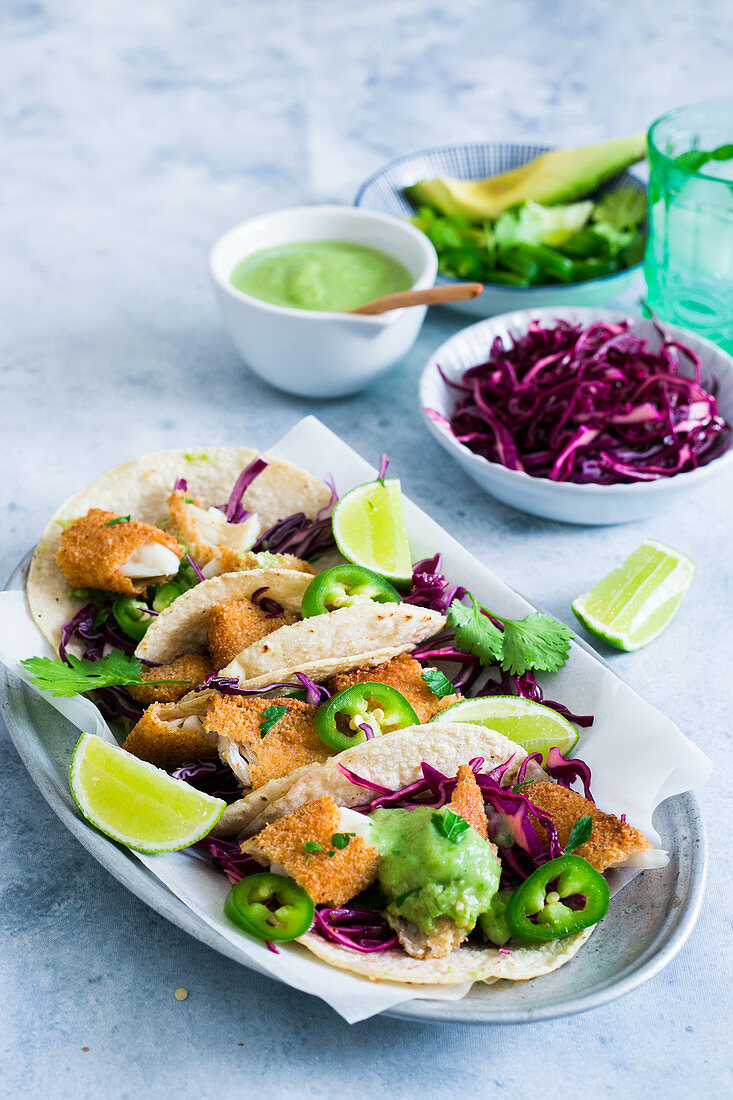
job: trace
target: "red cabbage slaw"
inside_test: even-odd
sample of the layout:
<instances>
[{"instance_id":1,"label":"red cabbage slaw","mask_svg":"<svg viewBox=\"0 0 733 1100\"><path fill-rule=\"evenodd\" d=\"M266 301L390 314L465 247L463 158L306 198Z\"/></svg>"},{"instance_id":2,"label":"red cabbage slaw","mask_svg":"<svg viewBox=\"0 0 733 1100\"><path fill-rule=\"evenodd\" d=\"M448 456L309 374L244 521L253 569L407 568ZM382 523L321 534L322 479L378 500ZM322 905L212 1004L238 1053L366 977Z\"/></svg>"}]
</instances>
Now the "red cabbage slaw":
<instances>
[{"instance_id":1,"label":"red cabbage slaw","mask_svg":"<svg viewBox=\"0 0 733 1100\"><path fill-rule=\"evenodd\" d=\"M511 336L508 348L497 335L487 361L468 369L457 383L452 381L438 368L447 386L460 395L449 419L434 410L427 410L434 419L447 425L457 440L481 457L538 478L579 483L612 484L657 480L702 467L721 455L731 443L731 426L718 412L715 380L707 389L701 379L701 362L695 351L663 335L659 351L631 331L631 318L618 323L597 322L585 327L560 320L547 329L534 320L522 337ZM681 374L681 356L691 364L693 378Z\"/></svg>"}]
</instances>

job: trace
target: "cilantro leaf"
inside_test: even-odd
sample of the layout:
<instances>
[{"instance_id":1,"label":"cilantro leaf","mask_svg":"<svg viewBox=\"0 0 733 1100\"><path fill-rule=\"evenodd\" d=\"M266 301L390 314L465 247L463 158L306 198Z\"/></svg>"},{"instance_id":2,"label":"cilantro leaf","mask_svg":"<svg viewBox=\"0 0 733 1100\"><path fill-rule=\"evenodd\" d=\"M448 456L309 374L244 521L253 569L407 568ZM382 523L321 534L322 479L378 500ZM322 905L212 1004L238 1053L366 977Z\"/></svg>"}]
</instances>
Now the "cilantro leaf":
<instances>
[{"instance_id":1,"label":"cilantro leaf","mask_svg":"<svg viewBox=\"0 0 733 1100\"><path fill-rule=\"evenodd\" d=\"M434 668L427 668L422 673L422 679L433 693L440 699L450 695L455 694L455 687L447 677L440 671Z\"/></svg>"},{"instance_id":2,"label":"cilantro leaf","mask_svg":"<svg viewBox=\"0 0 733 1100\"><path fill-rule=\"evenodd\" d=\"M340 833L335 833L332 835L331 842L336 849L343 850L348 846L350 839L356 835L354 832L344 832Z\"/></svg>"},{"instance_id":3,"label":"cilantro leaf","mask_svg":"<svg viewBox=\"0 0 733 1100\"><path fill-rule=\"evenodd\" d=\"M322 845L318 842L314 841L305 841L303 845L304 850L306 853L306 862L311 854L322 851L323 849Z\"/></svg>"},{"instance_id":4,"label":"cilantro leaf","mask_svg":"<svg viewBox=\"0 0 733 1100\"><path fill-rule=\"evenodd\" d=\"M128 656L119 650L112 650L109 654L95 661L68 655L68 664L58 659L35 657L28 658L21 662L31 675L31 682L42 690L51 692L55 697L69 697L104 687L126 686L131 684L149 686L156 684L188 683L184 680L162 680L154 681L144 680L141 675L142 663L134 657Z\"/></svg>"},{"instance_id":5,"label":"cilantro leaf","mask_svg":"<svg viewBox=\"0 0 733 1100\"><path fill-rule=\"evenodd\" d=\"M437 811L432 813L432 821L439 833L449 841L453 843L459 843L464 835L470 827L468 823L461 817L446 807L442 812Z\"/></svg>"},{"instance_id":6,"label":"cilantro leaf","mask_svg":"<svg viewBox=\"0 0 733 1100\"><path fill-rule=\"evenodd\" d=\"M465 652L474 654L486 665L494 664L501 658L503 643L503 634L483 612L480 604L471 595L472 607L467 609L459 600L454 600L450 606L448 620L449 624L456 629L455 640L456 646Z\"/></svg>"},{"instance_id":7,"label":"cilantro leaf","mask_svg":"<svg viewBox=\"0 0 733 1100\"><path fill-rule=\"evenodd\" d=\"M564 664L567 658L572 637L572 631L562 623L548 615L536 612L519 621L504 620L503 650L501 662L502 669L518 676L531 669L554 672Z\"/></svg>"},{"instance_id":8,"label":"cilantro leaf","mask_svg":"<svg viewBox=\"0 0 733 1100\"><path fill-rule=\"evenodd\" d=\"M263 711L263 719L259 725L261 739L265 737L273 727L287 712L287 707L283 705L272 705Z\"/></svg>"},{"instance_id":9,"label":"cilantro leaf","mask_svg":"<svg viewBox=\"0 0 733 1100\"><path fill-rule=\"evenodd\" d=\"M621 188L603 196L595 205L592 215L593 221L597 223L605 223L618 230L634 228L642 222L646 214L646 197L644 191L638 191L632 188Z\"/></svg>"},{"instance_id":10,"label":"cilantro leaf","mask_svg":"<svg viewBox=\"0 0 733 1100\"><path fill-rule=\"evenodd\" d=\"M105 525L111 526L113 525L130 522L131 518L131 515L128 515L115 518L108 521L105 521Z\"/></svg>"},{"instance_id":11,"label":"cilantro leaf","mask_svg":"<svg viewBox=\"0 0 733 1100\"><path fill-rule=\"evenodd\" d=\"M566 845L564 849L564 854L569 854L582 845L587 842L591 835L593 826L592 816L588 815L582 815L576 822L572 829Z\"/></svg>"}]
</instances>

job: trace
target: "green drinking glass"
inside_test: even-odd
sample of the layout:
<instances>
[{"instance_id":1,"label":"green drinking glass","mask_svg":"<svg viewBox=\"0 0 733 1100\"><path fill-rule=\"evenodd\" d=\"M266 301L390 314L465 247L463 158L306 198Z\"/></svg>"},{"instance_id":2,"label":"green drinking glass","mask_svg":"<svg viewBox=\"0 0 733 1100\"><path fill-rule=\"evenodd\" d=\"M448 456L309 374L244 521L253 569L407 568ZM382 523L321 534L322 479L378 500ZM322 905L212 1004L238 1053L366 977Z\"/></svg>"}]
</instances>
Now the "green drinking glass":
<instances>
[{"instance_id":1,"label":"green drinking glass","mask_svg":"<svg viewBox=\"0 0 733 1100\"><path fill-rule=\"evenodd\" d=\"M668 113L652 124L647 137L650 166L648 236L645 264L649 308L655 316L689 329L733 352L733 101L684 107Z\"/></svg>"}]
</instances>

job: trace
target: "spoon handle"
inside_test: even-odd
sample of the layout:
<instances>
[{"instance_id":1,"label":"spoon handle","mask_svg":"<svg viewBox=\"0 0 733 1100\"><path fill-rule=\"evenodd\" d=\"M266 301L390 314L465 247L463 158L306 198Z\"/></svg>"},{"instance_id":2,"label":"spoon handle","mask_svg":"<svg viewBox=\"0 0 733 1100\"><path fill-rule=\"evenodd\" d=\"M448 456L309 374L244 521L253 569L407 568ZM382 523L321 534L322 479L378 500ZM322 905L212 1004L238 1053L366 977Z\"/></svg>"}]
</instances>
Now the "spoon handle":
<instances>
[{"instance_id":1,"label":"spoon handle","mask_svg":"<svg viewBox=\"0 0 733 1100\"><path fill-rule=\"evenodd\" d=\"M348 312L355 314L368 315L380 314L395 309L421 305L434 305L473 299L483 292L484 286L480 283L458 283L417 290L413 290L395 293L376 299Z\"/></svg>"}]
</instances>

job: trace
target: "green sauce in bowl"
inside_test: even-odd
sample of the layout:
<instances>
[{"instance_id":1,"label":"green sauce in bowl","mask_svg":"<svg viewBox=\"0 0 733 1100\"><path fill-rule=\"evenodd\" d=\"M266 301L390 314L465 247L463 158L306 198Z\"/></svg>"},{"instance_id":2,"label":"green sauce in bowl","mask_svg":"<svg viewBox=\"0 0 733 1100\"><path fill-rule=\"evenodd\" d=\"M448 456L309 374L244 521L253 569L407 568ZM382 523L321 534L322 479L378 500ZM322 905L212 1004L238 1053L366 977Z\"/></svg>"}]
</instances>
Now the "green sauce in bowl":
<instances>
[{"instance_id":1,"label":"green sauce in bowl","mask_svg":"<svg viewBox=\"0 0 733 1100\"><path fill-rule=\"evenodd\" d=\"M404 265L387 253L367 246L346 241L324 240L320 241L300 241L259 250L241 260L232 271L231 282L234 287L251 296L276 305L305 310L346 312L384 295L409 289L413 284L413 277Z\"/></svg>"}]
</instances>

